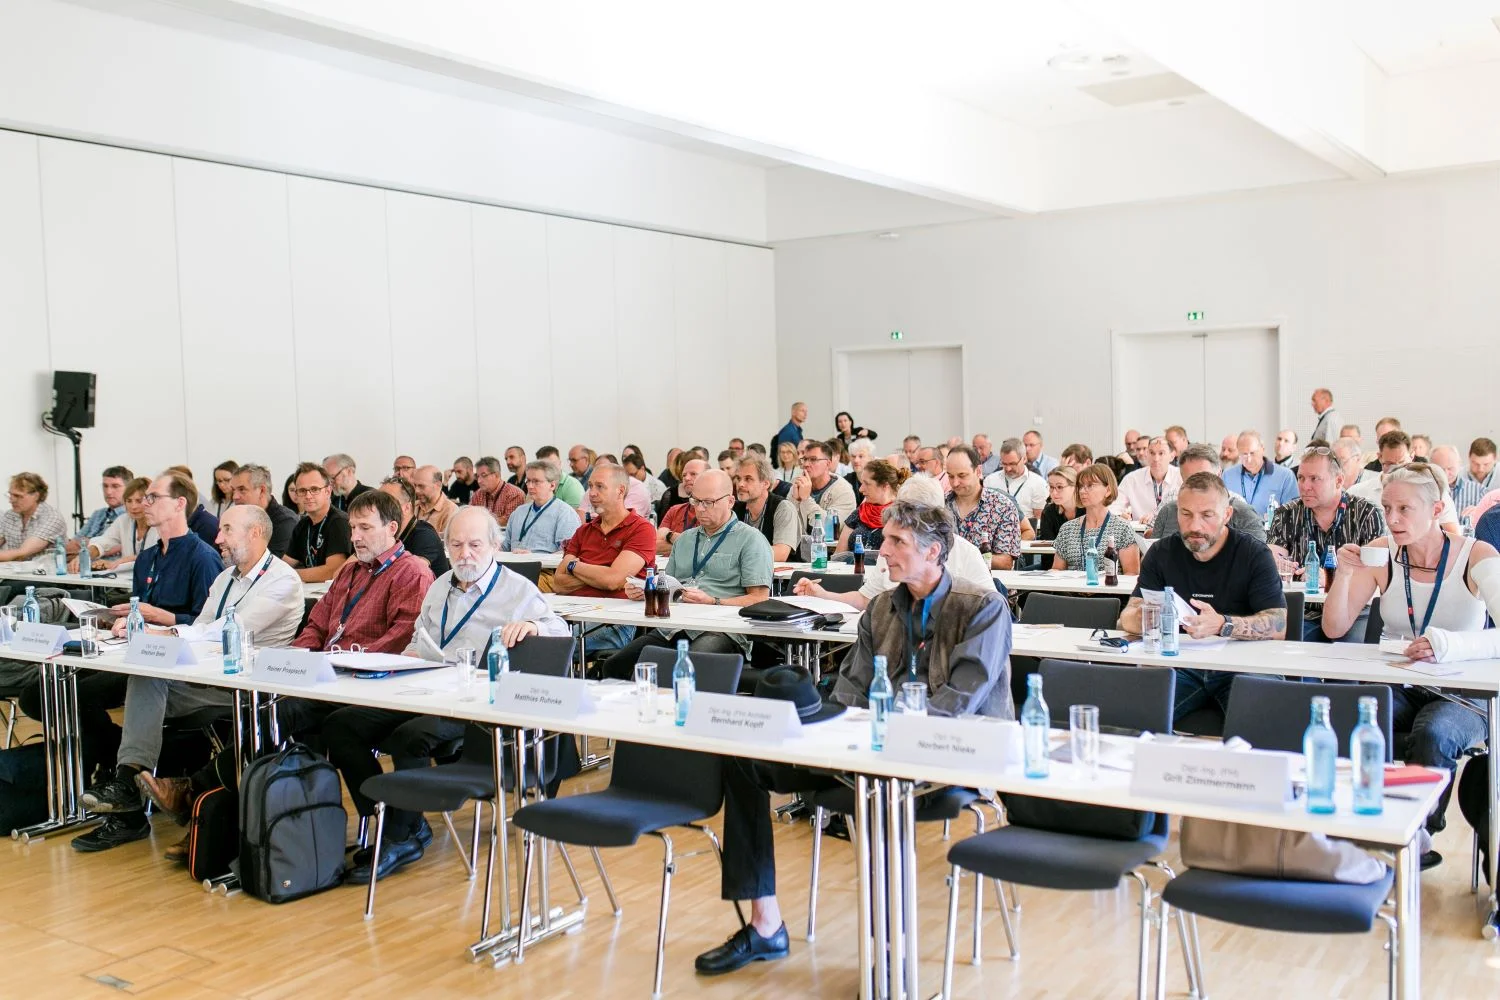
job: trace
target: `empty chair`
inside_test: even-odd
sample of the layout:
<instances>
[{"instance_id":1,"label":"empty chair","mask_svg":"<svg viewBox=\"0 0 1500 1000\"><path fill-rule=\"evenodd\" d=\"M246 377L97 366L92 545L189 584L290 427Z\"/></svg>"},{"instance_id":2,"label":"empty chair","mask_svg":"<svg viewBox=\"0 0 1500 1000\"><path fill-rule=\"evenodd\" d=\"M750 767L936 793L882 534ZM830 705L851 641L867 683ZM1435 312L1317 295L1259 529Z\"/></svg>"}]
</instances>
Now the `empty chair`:
<instances>
[{"instance_id":1,"label":"empty chair","mask_svg":"<svg viewBox=\"0 0 1500 1000\"><path fill-rule=\"evenodd\" d=\"M537 838L592 848L632 846L645 834L661 839L664 855L653 994L660 995L663 972L666 926L672 874L676 865L672 838L664 830L671 827L684 827L705 835L722 866L717 836L701 823L719 812L723 797L722 759L714 754L619 742L615 748L610 786L604 790L528 804L517 812L512 823L526 832L521 910L522 927L527 924ZM729 694L736 690L743 661L740 655L692 653L698 691ZM676 653L664 647L646 647L640 659L665 664L672 663ZM525 937L517 943L515 962L524 962ZM659 682L670 683L670 676L658 677Z\"/></svg>"},{"instance_id":2,"label":"empty chair","mask_svg":"<svg viewBox=\"0 0 1500 1000\"><path fill-rule=\"evenodd\" d=\"M1021 619L1026 625L1052 624L1070 627L1114 629L1117 625L1122 604L1118 598L1110 596L1066 596L1033 591L1025 596ZM1027 695L1027 676L1036 670L1038 661L1033 657L1012 655L1011 682L1013 701L1016 706L1022 705Z\"/></svg>"},{"instance_id":3,"label":"empty chair","mask_svg":"<svg viewBox=\"0 0 1500 1000\"><path fill-rule=\"evenodd\" d=\"M538 561L514 562L507 561L504 565L507 570L517 573L535 585L539 582L542 569L542 564Z\"/></svg>"},{"instance_id":4,"label":"empty chair","mask_svg":"<svg viewBox=\"0 0 1500 1000\"><path fill-rule=\"evenodd\" d=\"M1297 591L1290 591L1285 593L1286 605L1286 628L1285 637L1287 641L1303 641L1303 634L1305 611L1305 592Z\"/></svg>"},{"instance_id":5,"label":"empty chair","mask_svg":"<svg viewBox=\"0 0 1500 1000\"><path fill-rule=\"evenodd\" d=\"M1383 877L1367 884L1289 880L1190 868L1170 881L1161 894L1163 918L1171 907L1241 926L1298 933L1368 933L1377 918L1388 924L1388 963L1392 987L1396 958L1395 920L1385 906L1395 878L1388 866ZM1260 749L1300 752L1309 714L1310 697L1321 695L1331 698L1330 720L1339 740L1341 753L1347 754L1350 734L1357 721L1357 704L1360 697L1375 697L1379 704L1379 719L1385 734L1388 760L1392 746L1391 691L1386 685L1313 684L1244 675L1233 680L1225 722L1225 737L1238 735ZM1158 942L1157 968L1165 967L1165 935ZM1157 997L1164 997L1164 983L1158 979Z\"/></svg>"},{"instance_id":6,"label":"empty chair","mask_svg":"<svg viewBox=\"0 0 1500 1000\"><path fill-rule=\"evenodd\" d=\"M1124 877L1133 877L1141 891L1141 910L1137 992L1144 997L1148 989L1150 905L1153 893L1141 869L1149 865L1171 873L1158 859L1168 843L1168 816L1006 795L1010 825L960 841L947 854L952 865L942 995L951 998L960 877L965 870L993 880L1059 890L1092 891L1115 889ZM1114 730L1165 732L1171 730L1176 676L1170 669L1110 666L1050 660L1042 660L1040 668L1054 723L1066 721L1071 704L1095 704L1099 707L1100 725ZM1003 892L1000 896L1002 916L1013 960L1020 955ZM1197 986L1196 965L1188 958L1189 980ZM1186 924L1179 919L1179 933L1188 941Z\"/></svg>"}]
</instances>

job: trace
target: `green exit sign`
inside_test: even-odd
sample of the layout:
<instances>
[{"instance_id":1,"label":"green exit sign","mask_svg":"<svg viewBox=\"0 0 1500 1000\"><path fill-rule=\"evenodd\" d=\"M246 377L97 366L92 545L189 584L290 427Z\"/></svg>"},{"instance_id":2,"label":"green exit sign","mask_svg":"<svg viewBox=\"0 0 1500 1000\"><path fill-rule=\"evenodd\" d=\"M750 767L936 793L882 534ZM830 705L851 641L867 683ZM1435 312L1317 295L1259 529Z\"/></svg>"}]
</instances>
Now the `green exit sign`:
<instances>
[{"instance_id":1,"label":"green exit sign","mask_svg":"<svg viewBox=\"0 0 1500 1000\"><path fill-rule=\"evenodd\" d=\"M903 338L903 333L897 329L890 332L890 339L893 341L901 341Z\"/></svg>"},{"instance_id":2,"label":"green exit sign","mask_svg":"<svg viewBox=\"0 0 1500 1000\"><path fill-rule=\"evenodd\" d=\"M1191 311L1187 313L1187 321L1201 321L1205 319L1205 313L1201 311Z\"/></svg>"}]
</instances>

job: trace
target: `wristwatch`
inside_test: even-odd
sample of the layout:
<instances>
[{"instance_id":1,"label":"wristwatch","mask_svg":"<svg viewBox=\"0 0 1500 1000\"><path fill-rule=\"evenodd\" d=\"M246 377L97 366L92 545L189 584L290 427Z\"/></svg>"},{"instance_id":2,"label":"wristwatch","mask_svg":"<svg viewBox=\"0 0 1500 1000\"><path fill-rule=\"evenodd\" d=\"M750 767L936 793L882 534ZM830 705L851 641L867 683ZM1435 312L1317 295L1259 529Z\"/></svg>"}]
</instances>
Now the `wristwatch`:
<instances>
[{"instance_id":1,"label":"wristwatch","mask_svg":"<svg viewBox=\"0 0 1500 1000\"><path fill-rule=\"evenodd\" d=\"M566 570L569 575L573 575L575 569L579 561L576 557L567 564Z\"/></svg>"},{"instance_id":2,"label":"wristwatch","mask_svg":"<svg viewBox=\"0 0 1500 1000\"><path fill-rule=\"evenodd\" d=\"M1233 624L1233 620L1230 616L1225 616L1223 625L1218 633L1220 637L1228 638L1232 636Z\"/></svg>"},{"instance_id":3,"label":"wristwatch","mask_svg":"<svg viewBox=\"0 0 1500 1000\"><path fill-rule=\"evenodd\" d=\"M718 597L714 597L714 605L717 606L721 605L721 599Z\"/></svg>"}]
</instances>

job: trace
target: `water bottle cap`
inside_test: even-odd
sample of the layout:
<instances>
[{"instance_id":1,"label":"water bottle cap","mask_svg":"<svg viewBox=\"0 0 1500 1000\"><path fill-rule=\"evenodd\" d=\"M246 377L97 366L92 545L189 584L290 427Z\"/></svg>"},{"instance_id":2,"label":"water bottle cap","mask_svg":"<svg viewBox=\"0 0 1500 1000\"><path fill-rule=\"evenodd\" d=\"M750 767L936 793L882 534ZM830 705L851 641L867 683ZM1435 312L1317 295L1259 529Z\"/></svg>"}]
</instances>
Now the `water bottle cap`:
<instances>
[{"instance_id":1,"label":"water bottle cap","mask_svg":"<svg viewBox=\"0 0 1500 1000\"><path fill-rule=\"evenodd\" d=\"M1043 680L1040 672L1034 672L1027 675L1027 682L1028 690L1037 690L1041 689Z\"/></svg>"},{"instance_id":2,"label":"water bottle cap","mask_svg":"<svg viewBox=\"0 0 1500 1000\"><path fill-rule=\"evenodd\" d=\"M1329 697L1325 696L1313 696L1311 699L1311 705L1315 708L1327 710L1331 703Z\"/></svg>"}]
</instances>

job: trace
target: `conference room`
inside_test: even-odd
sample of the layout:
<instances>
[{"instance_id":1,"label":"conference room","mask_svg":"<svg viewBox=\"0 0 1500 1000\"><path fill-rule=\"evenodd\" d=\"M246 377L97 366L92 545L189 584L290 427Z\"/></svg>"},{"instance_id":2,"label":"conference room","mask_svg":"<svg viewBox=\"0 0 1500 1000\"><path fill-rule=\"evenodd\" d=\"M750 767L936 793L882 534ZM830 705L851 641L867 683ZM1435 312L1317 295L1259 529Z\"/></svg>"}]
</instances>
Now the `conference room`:
<instances>
[{"instance_id":1,"label":"conference room","mask_svg":"<svg viewBox=\"0 0 1500 1000\"><path fill-rule=\"evenodd\" d=\"M1500 6L1464 2L956 3L936 12L885 3L756 7L451 2L413 7L332 0L14 0L0 8L0 317L5 333L0 569L0 876L11 889L3 995L235 997L299 994L971 997L1488 997L1500 991L1496 740L1500 740L1500 429L1490 404L1500 203Z\"/></svg>"}]
</instances>

